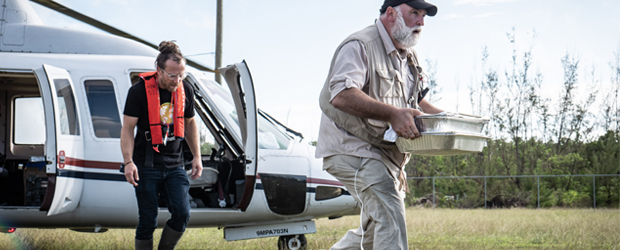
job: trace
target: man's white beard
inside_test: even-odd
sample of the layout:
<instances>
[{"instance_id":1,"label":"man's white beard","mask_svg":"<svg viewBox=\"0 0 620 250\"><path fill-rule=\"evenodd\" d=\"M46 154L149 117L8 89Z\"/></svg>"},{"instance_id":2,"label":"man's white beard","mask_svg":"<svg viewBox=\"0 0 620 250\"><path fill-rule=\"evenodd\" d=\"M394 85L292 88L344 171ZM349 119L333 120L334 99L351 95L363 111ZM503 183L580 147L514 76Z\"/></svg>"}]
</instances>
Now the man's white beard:
<instances>
[{"instance_id":1,"label":"man's white beard","mask_svg":"<svg viewBox=\"0 0 620 250\"><path fill-rule=\"evenodd\" d=\"M399 44L405 48L409 48L415 46L419 39L419 33L414 33L415 29L421 31L421 26L408 27L405 23L404 19L400 10L397 10L397 16L395 24L391 30L391 34L395 41Z\"/></svg>"}]
</instances>

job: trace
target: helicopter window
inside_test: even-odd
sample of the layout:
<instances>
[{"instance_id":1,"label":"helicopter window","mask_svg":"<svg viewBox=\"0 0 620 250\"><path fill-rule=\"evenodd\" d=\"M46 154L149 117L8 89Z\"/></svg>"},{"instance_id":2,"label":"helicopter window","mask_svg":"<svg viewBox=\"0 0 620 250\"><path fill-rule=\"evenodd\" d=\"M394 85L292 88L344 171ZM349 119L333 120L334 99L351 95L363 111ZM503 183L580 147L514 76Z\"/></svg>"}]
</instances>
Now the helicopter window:
<instances>
[{"instance_id":1,"label":"helicopter window","mask_svg":"<svg viewBox=\"0 0 620 250\"><path fill-rule=\"evenodd\" d=\"M13 118L14 135L13 139L15 144L44 144L45 140L45 127L43 105L41 97L20 97L14 99L14 120Z\"/></svg>"},{"instance_id":2,"label":"helicopter window","mask_svg":"<svg viewBox=\"0 0 620 250\"><path fill-rule=\"evenodd\" d=\"M139 81L140 78L139 75L140 74L145 72L131 72L130 76L130 80L133 86L135 84Z\"/></svg>"},{"instance_id":3,"label":"helicopter window","mask_svg":"<svg viewBox=\"0 0 620 250\"><path fill-rule=\"evenodd\" d=\"M210 131L205 124L200 115L195 115L194 117L198 126L200 139L199 137L201 155L211 155L212 151L211 149L213 148L218 149L219 147L218 143L215 140L213 136Z\"/></svg>"},{"instance_id":4,"label":"helicopter window","mask_svg":"<svg viewBox=\"0 0 620 250\"><path fill-rule=\"evenodd\" d=\"M266 120L262 115L259 115L258 124L259 133L258 138L258 145L260 149L287 149L290 142L290 139L276 127L271 123Z\"/></svg>"},{"instance_id":5,"label":"helicopter window","mask_svg":"<svg viewBox=\"0 0 620 250\"><path fill-rule=\"evenodd\" d=\"M207 79L199 78L200 82L206 87L205 91L209 97L215 104L218 109L224 116L224 117L231 126L236 134L241 138L241 134L238 122L238 117L232 97L232 95L228 87ZM262 115L258 115L258 128L259 132L258 137L258 145L259 149L277 149L284 150L288 148L291 139L277 127L268 121Z\"/></svg>"},{"instance_id":6,"label":"helicopter window","mask_svg":"<svg viewBox=\"0 0 620 250\"><path fill-rule=\"evenodd\" d=\"M93 127L96 137L101 138L120 138L121 124L113 84L110 80L86 80L84 83Z\"/></svg>"},{"instance_id":7,"label":"helicopter window","mask_svg":"<svg viewBox=\"0 0 620 250\"><path fill-rule=\"evenodd\" d=\"M347 192L343 189L339 187L325 186L317 186L315 190L315 200L317 201L326 200L338 197Z\"/></svg>"},{"instance_id":8,"label":"helicopter window","mask_svg":"<svg viewBox=\"0 0 620 250\"><path fill-rule=\"evenodd\" d=\"M66 135L80 135L79 128L79 124L76 110L75 101L69 80L67 79L54 79L54 83L56 88L56 95L58 103L58 108L61 134Z\"/></svg>"}]
</instances>

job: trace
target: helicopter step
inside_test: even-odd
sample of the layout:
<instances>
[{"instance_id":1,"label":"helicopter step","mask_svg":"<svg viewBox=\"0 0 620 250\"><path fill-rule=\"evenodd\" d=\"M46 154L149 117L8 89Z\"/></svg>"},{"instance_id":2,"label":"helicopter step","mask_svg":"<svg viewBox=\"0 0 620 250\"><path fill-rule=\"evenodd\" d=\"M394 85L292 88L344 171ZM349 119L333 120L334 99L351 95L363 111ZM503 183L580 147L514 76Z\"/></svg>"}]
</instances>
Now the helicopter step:
<instances>
[{"instance_id":1,"label":"helicopter step","mask_svg":"<svg viewBox=\"0 0 620 250\"><path fill-rule=\"evenodd\" d=\"M314 221L308 219L307 221L291 222L272 224L264 224L247 226L237 227L228 227L224 228L224 235L226 240L229 241L249 239L257 238L292 235L303 234L316 233L316 229Z\"/></svg>"}]
</instances>

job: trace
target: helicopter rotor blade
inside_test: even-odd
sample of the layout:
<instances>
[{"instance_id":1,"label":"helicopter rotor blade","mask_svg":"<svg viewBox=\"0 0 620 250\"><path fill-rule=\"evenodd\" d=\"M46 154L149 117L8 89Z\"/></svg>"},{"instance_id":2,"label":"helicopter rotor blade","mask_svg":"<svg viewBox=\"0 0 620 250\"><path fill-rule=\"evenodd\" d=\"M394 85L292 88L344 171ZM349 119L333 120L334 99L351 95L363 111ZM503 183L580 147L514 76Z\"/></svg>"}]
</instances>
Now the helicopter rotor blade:
<instances>
[{"instance_id":1,"label":"helicopter rotor blade","mask_svg":"<svg viewBox=\"0 0 620 250\"><path fill-rule=\"evenodd\" d=\"M149 42L144 40L106 24L102 22L80 13L72 9L58 3L52 0L29 0L43 6L80 21L88 24L111 34L133 40L148 46L157 50L158 46ZM194 61L186 58L187 64L197 69L210 72L214 72L214 70L201 64Z\"/></svg>"}]
</instances>

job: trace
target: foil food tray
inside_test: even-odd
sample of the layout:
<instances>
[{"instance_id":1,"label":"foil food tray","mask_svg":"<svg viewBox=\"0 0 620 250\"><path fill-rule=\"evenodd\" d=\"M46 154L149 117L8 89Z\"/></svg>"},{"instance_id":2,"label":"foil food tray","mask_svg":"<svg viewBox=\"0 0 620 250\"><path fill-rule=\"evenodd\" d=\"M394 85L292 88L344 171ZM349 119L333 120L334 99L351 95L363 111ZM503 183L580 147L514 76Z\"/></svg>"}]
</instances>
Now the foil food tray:
<instances>
[{"instance_id":1,"label":"foil food tray","mask_svg":"<svg viewBox=\"0 0 620 250\"><path fill-rule=\"evenodd\" d=\"M411 140L400 137L396 139L396 144L400 152L424 156L444 156L457 155L481 152L489 138L480 134L455 132L422 132L419 138Z\"/></svg>"},{"instance_id":2,"label":"foil food tray","mask_svg":"<svg viewBox=\"0 0 620 250\"><path fill-rule=\"evenodd\" d=\"M416 126L420 132L451 132L474 133L482 133L484 127L489 121L489 119L479 117L460 114L435 114L433 115L422 115L415 117Z\"/></svg>"}]
</instances>

